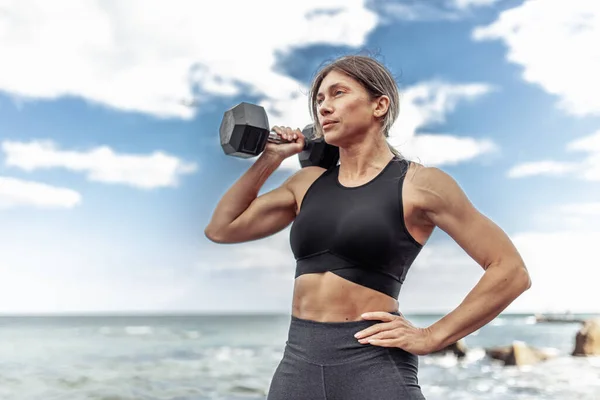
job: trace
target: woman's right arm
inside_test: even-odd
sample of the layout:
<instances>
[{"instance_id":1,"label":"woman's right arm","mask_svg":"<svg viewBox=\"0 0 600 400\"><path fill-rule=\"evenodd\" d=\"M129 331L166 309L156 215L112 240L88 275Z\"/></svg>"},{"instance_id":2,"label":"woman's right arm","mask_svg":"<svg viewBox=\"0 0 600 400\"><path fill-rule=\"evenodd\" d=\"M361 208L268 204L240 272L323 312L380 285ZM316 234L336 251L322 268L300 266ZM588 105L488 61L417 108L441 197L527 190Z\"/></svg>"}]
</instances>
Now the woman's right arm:
<instances>
[{"instance_id":1,"label":"woman's right arm","mask_svg":"<svg viewBox=\"0 0 600 400\"><path fill-rule=\"evenodd\" d=\"M212 217L204 232L206 237L215 243L237 243L255 240L271 235L280 231L292 222L296 215L296 201L294 193L290 187L290 182L296 175L289 178L279 187L258 197L258 192L268 178L279 166L284 158L276 154L268 152L263 152L256 161L225 194L216 206Z\"/></svg>"}]
</instances>

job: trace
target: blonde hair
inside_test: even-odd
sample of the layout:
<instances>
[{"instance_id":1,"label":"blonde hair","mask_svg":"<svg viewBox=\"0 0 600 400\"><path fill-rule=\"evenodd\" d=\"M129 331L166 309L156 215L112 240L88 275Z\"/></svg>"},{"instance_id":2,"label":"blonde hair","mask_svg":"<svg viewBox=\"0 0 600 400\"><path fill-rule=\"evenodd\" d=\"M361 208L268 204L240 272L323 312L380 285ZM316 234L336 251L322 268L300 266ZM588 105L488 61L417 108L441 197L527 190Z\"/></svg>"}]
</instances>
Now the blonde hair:
<instances>
[{"instance_id":1,"label":"blonde hair","mask_svg":"<svg viewBox=\"0 0 600 400\"><path fill-rule=\"evenodd\" d=\"M388 139L390 129L398 117L399 113L399 94L398 87L394 78L390 71L380 62L373 57L364 55L346 55L325 63L323 67L318 71L312 81L309 96L309 104L310 114L314 124L316 137L322 137L323 133L321 125L319 124L316 97L320 86L325 77L331 72L335 70L344 73L361 84L373 99L383 95L388 96L390 101L388 110L382 118L382 133ZM388 146L393 154L402 159L402 154L387 142Z\"/></svg>"}]
</instances>

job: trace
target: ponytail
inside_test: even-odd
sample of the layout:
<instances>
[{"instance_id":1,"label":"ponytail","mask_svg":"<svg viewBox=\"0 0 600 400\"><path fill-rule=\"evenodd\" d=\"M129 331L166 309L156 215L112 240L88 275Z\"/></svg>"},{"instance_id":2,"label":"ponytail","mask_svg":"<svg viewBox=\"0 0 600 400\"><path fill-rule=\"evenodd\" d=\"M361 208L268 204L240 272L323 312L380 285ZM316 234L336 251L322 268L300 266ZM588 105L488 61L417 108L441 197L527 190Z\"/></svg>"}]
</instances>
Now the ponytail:
<instances>
[{"instance_id":1,"label":"ponytail","mask_svg":"<svg viewBox=\"0 0 600 400\"><path fill-rule=\"evenodd\" d=\"M388 147L393 154L400 159L404 159L404 158L400 152L388 142L386 140Z\"/></svg>"}]
</instances>

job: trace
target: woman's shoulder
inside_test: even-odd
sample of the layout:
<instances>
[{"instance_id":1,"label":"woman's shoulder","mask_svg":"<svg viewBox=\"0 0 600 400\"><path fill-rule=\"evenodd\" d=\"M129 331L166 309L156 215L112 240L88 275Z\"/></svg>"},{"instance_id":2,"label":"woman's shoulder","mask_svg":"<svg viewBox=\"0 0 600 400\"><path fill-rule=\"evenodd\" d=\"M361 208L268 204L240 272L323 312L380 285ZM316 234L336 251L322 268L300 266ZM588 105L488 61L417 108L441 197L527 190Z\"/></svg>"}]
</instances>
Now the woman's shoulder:
<instances>
[{"instance_id":1,"label":"woman's shoulder","mask_svg":"<svg viewBox=\"0 0 600 400\"><path fill-rule=\"evenodd\" d=\"M426 166L417 162L411 161L405 179L406 184L412 195L412 196L419 208L426 209L438 208L450 202L456 201L459 197L463 197L464 194L457 181L448 173L437 167Z\"/></svg>"},{"instance_id":2,"label":"woman's shoulder","mask_svg":"<svg viewBox=\"0 0 600 400\"><path fill-rule=\"evenodd\" d=\"M407 160L408 166L405 179L413 185L420 188L435 187L439 185L447 184L454 180L449 174L437 167L427 166L411 160Z\"/></svg>"},{"instance_id":3,"label":"woman's shoulder","mask_svg":"<svg viewBox=\"0 0 600 400\"><path fill-rule=\"evenodd\" d=\"M305 167L295 173L288 184L288 188L294 195L297 207L295 212L299 212L301 206L308 191L318 179L332 169L327 169L316 166L308 166L310 167Z\"/></svg>"},{"instance_id":4,"label":"woman's shoulder","mask_svg":"<svg viewBox=\"0 0 600 400\"><path fill-rule=\"evenodd\" d=\"M300 203L306 192L319 177L331 170L316 166L308 166L299 170L290 177L286 182L287 187L293 192L299 204Z\"/></svg>"},{"instance_id":5,"label":"woman's shoulder","mask_svg":"<svg viewBox=\"0 0 600 400\"><path fill-rule=\"evenodd\" d=\"M288 177L288 182L292 185L312 183L322 175L333 169L326 169L321 167L315 166L309 166L300 169L296 172L289 178Z\"/></svg>"}]
</instances>

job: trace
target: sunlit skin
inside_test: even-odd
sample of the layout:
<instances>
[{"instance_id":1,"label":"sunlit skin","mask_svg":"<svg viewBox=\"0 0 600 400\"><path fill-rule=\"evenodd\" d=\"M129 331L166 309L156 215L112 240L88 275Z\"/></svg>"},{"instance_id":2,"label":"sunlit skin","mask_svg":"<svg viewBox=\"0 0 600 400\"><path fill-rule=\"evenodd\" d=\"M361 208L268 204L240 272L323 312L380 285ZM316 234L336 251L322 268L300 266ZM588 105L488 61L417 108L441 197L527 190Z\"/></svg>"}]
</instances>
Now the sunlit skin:
<instances>
[{"instance_id":1,"label":"sunlit skin","mask_svg":"<svg viewBox=\"0 0 600 400\"><path fill-rule=\"evenodd\" d=\"M388 147L384 136L380 134L381 124L379 117L384 115L389 105L389 99L385 97L373 100L369 98L369 94L358 82L344 74L334 71L327 75L320 86L316 100L319 122L323 127L326 142L339 147L341 165L339 179L341 184L347 186L358 186L370 180L381 171L393 155ZM398 303L396 299L382 293L346 280L330 272L305 275L296 278L292 305L293 314L300 318L322 321L349 321L360 320L362 313L373 310L398 311ZM303 174L306 178L295 181L294 190L298 199L298 208L308 187L324 170L315 166L313 171ZM430 233L416 233L424 242Z\"/></svg>"},{"instance_id":2,"label":"sunlit skin","mask_svg":"<svg viewBox=\"0 0 600 400\"><path fill-rule=\"evenodd\" d=\"M322 127L326 142L339 147L340 153L340 163L339 180L342 185L350 187L364 184L376 176L393 156L381 131L382 127L381 117L386 113L390 103L387 95L372 99L367 91L355 80L340 72L332 71L322 81L316 99L319 123ZM367 311L382 310L385 314L375 315L376 318L397 318L413 328L412 332L404 332L405 337L409 334L418 338L410 339L412 343L418 343L429 336L427 331L410 325L404 318L388 313L399 309L398 300L382 293L346 280L330 272L325 273L307 274L296 278L292 306L293 314L300 318L325 322L354 321L369 318ZM403 188L405 221L410 232L416 240L423 244L427 241L433 230L433 226L421 224L410 200L412 194L408 184ZM324 171L320 169L313 174L307 174L308 180L298 180L296 190L300 206L301 200L309 185ZM418 347L427 348L430 343L422 343ZM365 339L361 339L361 343L367 343ZM292 134L288 139L294 139Z\"/></svg>"},{"instance_id":3,"label":"sunlit skin","mask_svg":"<svg viewBox=\"0 0 600 400\"><path fill-rule=\"evenodd\" d=\"M476 262L485 270L481 279L456 308L431 326L424 328L416 327L403 317L390 313L399 310L398 301L390 296L346 280L330 272L301 275L295 280L291 314L299 318L322 322L337 322L366 320L381 321L355 334L357 341L366 345L401 348L413 354L423 355L445 347L475 331L492 320L531 285L529 275L520 255L506 234L493 222L475 208L455 180L440 169L411 162L402 189L404 220L407 230L418 243L425 244L436 226L442 229ZM283 138L296 143L283 145L272 145L222 198L205 232L211 240L221 243L237 243L263 238L280 231L294 221L308 187L326 170L317 166L302 168L276 189L259 196L258 192L268 177L284 159L301 151L305 139L300 130L277 126L274 130ZM318 123L324 126L325 141L340 148L339 182L348 187L361 185L373 179L388 163L393 155L382 132L382 119L390 104L388 96L370 98L367 91L353 78L335 70L326 76L318 89Z\"/></svg>"},{"instance_id":4,"label":"sunlit skin","mask_svg":"<svg viewBox=\"0 0 600 400\"><path fill-rule=\"evenodd\" d=\"M420 244L425 244L436 226L441 228L460 244L487 272L459 307L428 328L414 327L406 318L389 313L399 309L397 300L384 294L345 280L332 273L307 274L296 278L292 307L294 314L301 318L323 321L375 320L381 322L355 334L359 343L387 347L399 347L414 354L427 354L446 346L474 331L490 321L519 295L530 286L530 280L520 255L502 230L474 208L456 182L441 170L412 163L402 190L405 223L409 232ZM340 183L348 187L361 185L375 177L393 156L381 131L381 118L389 106L389 98L383 96L372 99L360 84L343 73L333 71L323 79L317 98L318 122L322 125L326 142L340 148ZM307 180L299 180L296 187L299 206L308 186L321 172L306 172Z\"/></svg>"}]
</instances>

